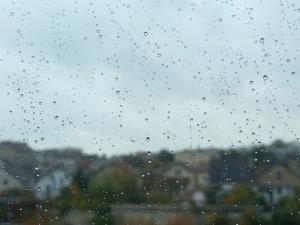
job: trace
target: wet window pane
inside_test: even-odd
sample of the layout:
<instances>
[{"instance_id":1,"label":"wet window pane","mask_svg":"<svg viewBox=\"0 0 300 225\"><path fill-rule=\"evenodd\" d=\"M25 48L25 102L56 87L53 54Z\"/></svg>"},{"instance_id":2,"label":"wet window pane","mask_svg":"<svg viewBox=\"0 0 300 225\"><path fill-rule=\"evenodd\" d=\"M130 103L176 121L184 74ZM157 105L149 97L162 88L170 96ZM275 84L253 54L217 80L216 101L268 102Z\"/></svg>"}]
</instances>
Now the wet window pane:
<instances>
[{"instance_id":1,"label":"wet window pane","mask_svg":"<svg viewBox=\"0 0 300 225\"><path fill-rule=\"evenodd\" d=\"M61 1L43 0L0 1L0 79L0 213L0 224L23 225L51 224L58 225L228 225L300 225L300 178L299 145L300 113L299 88L300 2L293 0L282 1L250 0L149 1L143 0L116 1L70 0Z\"/></svg>"}]
</instances>

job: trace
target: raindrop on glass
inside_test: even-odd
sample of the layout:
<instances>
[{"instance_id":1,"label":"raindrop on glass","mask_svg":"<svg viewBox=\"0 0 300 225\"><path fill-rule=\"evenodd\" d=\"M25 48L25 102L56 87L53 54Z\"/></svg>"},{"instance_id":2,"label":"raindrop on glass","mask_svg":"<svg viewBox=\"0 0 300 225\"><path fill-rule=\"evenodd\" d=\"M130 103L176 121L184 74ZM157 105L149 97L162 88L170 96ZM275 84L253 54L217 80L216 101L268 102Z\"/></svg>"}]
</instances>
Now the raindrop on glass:
<instances>
[{"instance_id":1,"label":"raindrop on glass","mask_svg":"<svg viewBox=\"0 0 300 225\"><path fill-rule=\"evenodd\" d=\"M264 44L262 43L264 43L264 38L260 38L260 43Z\"/></svg>"},{"instance_id":2,"label":"raindrop on glass","mask_svg":"<svg viewBox=\"0 0 300 225\"><path fill-rule=\"evenodd\" d=\"M263 78L264 81L268 80L268 76L266 75L264 75Z\"/></svg>"}]
</instances>

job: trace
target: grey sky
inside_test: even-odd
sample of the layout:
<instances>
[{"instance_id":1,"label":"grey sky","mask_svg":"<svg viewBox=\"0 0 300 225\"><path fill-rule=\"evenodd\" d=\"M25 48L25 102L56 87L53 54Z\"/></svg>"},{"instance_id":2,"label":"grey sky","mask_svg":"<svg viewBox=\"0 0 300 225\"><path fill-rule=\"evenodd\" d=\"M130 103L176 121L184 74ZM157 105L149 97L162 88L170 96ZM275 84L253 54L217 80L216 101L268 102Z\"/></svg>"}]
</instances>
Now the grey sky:
<instances>
[{"instance_id":1,"label":"grey sky","mask_svg":"<svg viewBox=\"0 0 300 225\"><path fill-rule=\"evenodd\" d=\"M299 73L300 3L296 1L246 0L220 1L118 1L73 1L69 0L59 1L44 0L4 1L0 2L1 31L0 42L0 60L1 76L0 139L24 140L36 148L71 146L81 147L87 152L114 154L139 150L157 150L161 148L178 149L186 147L224 146L249 144L260 142L267 143L276 138L292 141L298 139L300 126L299 102L300 82Z\"/></svg>"}]
</instances>

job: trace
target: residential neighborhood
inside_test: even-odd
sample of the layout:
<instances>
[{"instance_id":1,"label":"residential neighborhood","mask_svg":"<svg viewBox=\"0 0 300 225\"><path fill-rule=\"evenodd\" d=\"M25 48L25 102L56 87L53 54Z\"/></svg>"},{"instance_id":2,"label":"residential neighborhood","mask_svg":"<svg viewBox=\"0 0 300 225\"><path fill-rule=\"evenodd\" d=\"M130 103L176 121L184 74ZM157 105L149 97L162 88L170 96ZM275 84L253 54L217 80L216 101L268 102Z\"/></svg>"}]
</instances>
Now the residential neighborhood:
<instances>
[{"instance_id":1,"label":"residential neighborhood","mask_svg":"<svg viewBox=\"0 0 300 225\"><path fill-rule=\"evenodd\" d=\"M83 224L155 224L159 225L182 224L214 224L216 220L238 223L247 213L260 218L261 224L271 224L273 219L285 204L300 196L299 156L300 148L292 143L284 143L280 141L274 141L271 145L257 146L239 149L192 149L172 152L164 149L156 152L139 152L135 154L121 155L109 157L83 154L79 149L34 150L24 143L10 142L1 142L0 147L0 188L1 204L4 210L0 217L2 223L19 224L51 224L75 224L76 219ZM25 210L30 210L35 213L28 215Z\"/></svg>"}]
</instances>

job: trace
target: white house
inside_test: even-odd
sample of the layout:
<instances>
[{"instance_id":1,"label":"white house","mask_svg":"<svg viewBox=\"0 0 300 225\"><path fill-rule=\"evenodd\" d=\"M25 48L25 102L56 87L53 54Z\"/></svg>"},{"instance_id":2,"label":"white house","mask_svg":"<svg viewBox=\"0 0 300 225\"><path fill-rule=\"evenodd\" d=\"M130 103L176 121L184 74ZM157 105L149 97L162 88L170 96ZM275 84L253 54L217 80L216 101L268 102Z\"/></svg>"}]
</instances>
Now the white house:
<instances>
[{"instance_id":1,"label":"white house","mask_svg":"<svg viewBox=\"0 0 300 225\"><path fill-rule=\"evenodd\" d=\"M192 202L198 206L202 206L206 202L205 191L209 186L210 182L208 168L191 166L181 163L176 162L178 163L174 163L165 169L163 176L165 180L167 185L172 188L175 193L175 197L184 201Z\"/></svg>"},{"instance_id":2,"label":"white house","mask_svg":"<svg viewBox=\"0 0 300 225\"><path fill-rule=\"evenodd\" d=\"M289 168L282 165L276 165L264 173L258 178L257 183L259 189L263 194L268 203L275 204L283 197L293 197L298 189L300 188L300 178L292 171Z\"/></svg>"},{"instance_id":3,"label":"white house","mask_svg":"<svg viewBox=\"0 0 300 225\"><path fill-rule=\"evenodd\" d=\"M8 173L3 169L0 169L0 193L6 191L16 189L24 189L24 187L22 183L15 177L12 175Z\"/></svg>"},{"instance_id":4,"label":"white house","mask_svg":"<svg viewBox=\"0 0 300 225\"><path fill-rule=\"evenodd\" d=\"M24 186L20 180L19 180L13 175L7 172L6 169L5 163L1 160L0 161L0 193L6 191L16 189L24 189Z\"/></svg>"},{"instance_id":5,"label":"white house","mask_svg":"<svg viewBox=\"0 0 300 225\"><path fill-rule=\"evenodd\" d=\"M207 168L203 168L191 166L181 163L174 163L166 169L163 176L168 180L173 180L171 179L180 180L184 180L185 182L185 191L189 191L201 188L206 188L210 185L209 173Z\"/></svg>"},{"instance_id":6,"label":"white house","mask_svg":"<svg viewBox=\"0 0 300 225\"><path fill-rule=\"evenodd\" d=\"M49 174L40 179L36 184L34 190L35 196L36 198L41 200L49 198L53 198L58 197L61 193L62 189L70 185L73 179L72 176L64 171L60 170L55 170L57 171L52 172Z\"/></svg>"}]
</instances>

